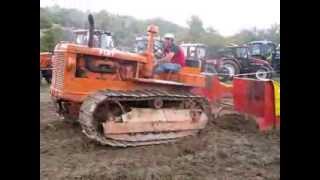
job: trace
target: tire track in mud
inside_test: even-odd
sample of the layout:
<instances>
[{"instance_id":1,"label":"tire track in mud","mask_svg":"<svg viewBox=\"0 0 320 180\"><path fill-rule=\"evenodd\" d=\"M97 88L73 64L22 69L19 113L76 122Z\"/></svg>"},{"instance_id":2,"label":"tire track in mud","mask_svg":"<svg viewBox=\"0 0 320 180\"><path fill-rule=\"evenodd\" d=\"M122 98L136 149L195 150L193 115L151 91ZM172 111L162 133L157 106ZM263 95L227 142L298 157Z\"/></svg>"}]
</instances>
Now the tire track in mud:
<instances>
[{"instance_id":1,"label":"tire track in mud","mask_svg":"<svg viewBox=\"0 0 320 180\"><path fill-rule=\"evenodd\" d=\"M209 124L207 128L200 135L187 138L174 144L167 144L141 147L121 148L114 148L106 146L101 146L88 140L81 132L79 125L65 122L57 117L54 110L54 106L51 102L48 93L48 88L41 87L40 96L41 101L40 114L40 176L43 180L48 179L67 180L78 179L93 179L97 180L102 179L177 179L234 179L238 180L245 179L279 179L280 175L280 149L279 144L280 138L278 134L263 135L254 130L251 123L245 124L238 122L227 121L230 117Z\"/></svg>"}]
</instances>

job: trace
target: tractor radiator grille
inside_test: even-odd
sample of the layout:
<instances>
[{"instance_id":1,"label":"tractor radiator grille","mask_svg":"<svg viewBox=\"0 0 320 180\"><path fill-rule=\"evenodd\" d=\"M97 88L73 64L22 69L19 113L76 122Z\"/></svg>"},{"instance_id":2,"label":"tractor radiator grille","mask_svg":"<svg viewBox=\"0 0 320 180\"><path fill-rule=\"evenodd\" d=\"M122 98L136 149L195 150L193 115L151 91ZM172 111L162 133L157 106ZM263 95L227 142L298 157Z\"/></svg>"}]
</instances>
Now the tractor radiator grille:
<instances>
[{"instance_id":1,"label":"tractor radiator grille","mask_svg":"<svg viewBox=\"0 0 320 180\"><path fill-rule=\"evenodd\" d=\"M56 89L62 90L64 85L64 72L65 62L64 53L60 52L56 52L54 55L53 61L52 63L53 67L52 82L52 83Z\"/></svg>"}]
</instances>

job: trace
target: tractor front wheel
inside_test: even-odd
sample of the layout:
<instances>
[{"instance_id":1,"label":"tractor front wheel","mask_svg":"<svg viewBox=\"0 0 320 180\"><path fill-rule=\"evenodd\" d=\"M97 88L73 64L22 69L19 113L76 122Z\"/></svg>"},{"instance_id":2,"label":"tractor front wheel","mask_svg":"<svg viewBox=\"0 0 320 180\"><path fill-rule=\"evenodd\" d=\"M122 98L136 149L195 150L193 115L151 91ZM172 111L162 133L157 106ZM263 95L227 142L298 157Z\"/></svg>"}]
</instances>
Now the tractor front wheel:
<instances>
[{"instance_id":1,"label":"tractor front wheel","mask_svg":"<svg viewBox=\"0 0 320 180\"><path fill-rule=\"evenodd\" d=\"M273 78L272 77L272 72L270 71L273 71L269 68L262 66L258 68L255 74L255 78L259 80L264 80Z\"/></svg>"}]
</instances>

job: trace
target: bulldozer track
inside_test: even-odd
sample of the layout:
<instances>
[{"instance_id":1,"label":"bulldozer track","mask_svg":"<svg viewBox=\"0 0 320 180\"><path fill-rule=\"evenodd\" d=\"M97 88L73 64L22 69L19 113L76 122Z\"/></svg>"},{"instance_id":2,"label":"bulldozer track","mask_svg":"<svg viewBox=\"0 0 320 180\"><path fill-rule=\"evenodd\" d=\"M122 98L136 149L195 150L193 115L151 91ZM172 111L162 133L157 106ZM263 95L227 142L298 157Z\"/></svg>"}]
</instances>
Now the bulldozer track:
<instances>
[{"instance_id":1,"label":"bulldozer track","mask_svg":"<svg viewBox=\"0 0 320 180\"><path fill-rule=\"evenodd\" d=\"M89 138L103 145L117 146L120 147L135 146L157 144L167 143L174 142L183 137L188 136L195 135L200 130L195 129L180 131L150 132L144 132L134 133L119 135L119 137L115 136L106 137L104 134L98 131L95 116L96 111L98 106L104 103L109 102L114 102L120 105L123 102L137 102L154 100L160 98L164 101L190 102L190 100L195 102L200 106L202 111L210 118L210 107L208 101L204 98L200 96L184 91L172 91L152 89L148 89L146 90L120 91L108 90L101 90L95 93L88 96L83 103L80 108L79 121L82 128L84 134ZM123 111L122 106L120 106Z\"/></svg>"}]
</instances>

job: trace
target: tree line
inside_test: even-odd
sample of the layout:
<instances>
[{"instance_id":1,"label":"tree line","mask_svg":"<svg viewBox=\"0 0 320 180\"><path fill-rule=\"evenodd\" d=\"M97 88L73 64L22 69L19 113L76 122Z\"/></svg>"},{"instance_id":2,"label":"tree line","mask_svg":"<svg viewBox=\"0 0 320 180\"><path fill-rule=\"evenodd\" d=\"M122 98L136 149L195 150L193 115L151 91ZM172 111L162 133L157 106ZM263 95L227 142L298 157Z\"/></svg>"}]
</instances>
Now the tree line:
<instances>
[{"instance_id":1,"label":"tree line","mask_svg":"<svg viewBox=\"0 0 320 180\"><path fill-rule=\"evenodd\" d=\"M160 36L168 32L175 34L177 42L200 43L207 44L212 53L213 53L222 48L230 43L240 44L256 40L270 40L278 44L280 43L280 24L275 23L266 29L259 29L255 28L251 29L244 29L234 35L226 37L222 35L212 27L204 28L202 20L197 16L193 15L187 20L188 27L183 27L171 22L160 18L156 18L145 20L140 20L130 16L112 14L104 10L92 14L94 15L96 28L99 29L112 32L116 47L132 47L137 36L146 34L147 25L154 24L160 27ZM72 29L87 29L88 27L87 16L89 12L84 12L77 9L68 9L57 6L40 8L40 51L51 51L58 41L69 41L72 37Z\"/></svg>"}]
</instances>

